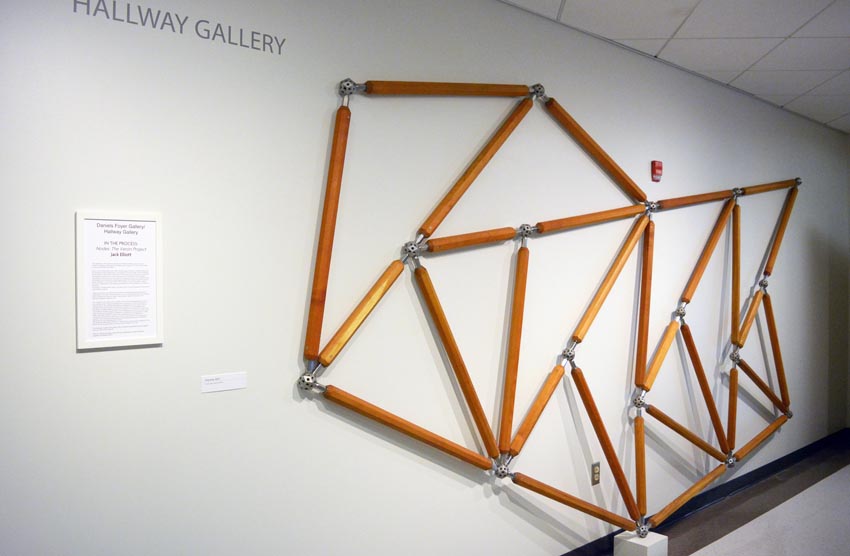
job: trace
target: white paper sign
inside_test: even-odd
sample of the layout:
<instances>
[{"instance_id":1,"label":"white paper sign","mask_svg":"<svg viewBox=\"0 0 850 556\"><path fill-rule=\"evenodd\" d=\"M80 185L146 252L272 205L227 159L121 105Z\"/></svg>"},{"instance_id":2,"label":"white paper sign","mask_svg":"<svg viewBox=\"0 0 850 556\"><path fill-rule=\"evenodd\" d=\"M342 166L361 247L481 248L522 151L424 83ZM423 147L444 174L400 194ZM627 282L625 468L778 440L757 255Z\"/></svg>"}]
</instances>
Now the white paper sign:
<instances>
[{"instance_id":1,"label":"white paper sign","mask_svg":"<svg viewBox=\"0 0 850 556\"><path fill-rule=\"evenodd\" d=\"M233 372L213 375L205 375L201 376L201 393L207 393L247 388L247 372Z\"/></svg>"},{"instance_id":2,"label":"white paper sign","mask_svg":"<svg viewBox=\"0 0 850 556\"><path fill-rule=\"evenodd\" d=\"M77 213L77 348L82 349L161 344L163 340L162 328L161 263L161 223L158 215L133 215L125 213Z\"/></svg>"}]
</instances>

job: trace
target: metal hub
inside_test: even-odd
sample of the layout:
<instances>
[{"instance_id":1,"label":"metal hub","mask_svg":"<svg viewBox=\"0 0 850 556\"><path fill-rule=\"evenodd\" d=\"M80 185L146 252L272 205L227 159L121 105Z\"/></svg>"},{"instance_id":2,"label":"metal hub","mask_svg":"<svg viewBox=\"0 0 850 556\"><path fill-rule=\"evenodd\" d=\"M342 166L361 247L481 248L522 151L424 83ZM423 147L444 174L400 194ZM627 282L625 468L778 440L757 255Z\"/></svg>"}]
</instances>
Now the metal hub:
<instances>
[{"instance_id":1,"label":"metal hub","mask_svg":"<svg viewBox=\"0 0 850 556\"><path fill-rule=\"evenodd\" d=\"M727 468L734 468L737 461L737 459L734 455L730 454L725 461L725 464Z\"/></svg>"},{"instance_id":2,"label":"metal hub","mask_svg":"<svg viewBox=\"0 0 850 556\"><path fill-rule=\"evenodd\" d=\"M351 78L346 78L339 83L339 92L340 96L348 96L355 93L358 89L357 85Z\"/></svg>"},{"instance_id":3,"label":"metal hub","mask_svg":"<svg viewBox=\"0 0 850 556\"><path fill-rule=\"evenodd\" d=\"M740 363L741 359L740 355L738 350L734 350L729 356L731 361L737 365Z\"/></svg>"},{"instance_id":4,"label":"metal hub","mask_svg":"<svg viewBox=\"0 0 850 556\"><path fill-rule=\"evenodd\" d=\"M637 535L641 538L646 538L650 531L649 525L645 521L641 520L641 521L636 522L637 526L635 531Z\"/></svg>"},{"instance_id":5,"label":"metal hub","mask_svg":"<svg viewBox=\"0 0 850 556\"><path fill-rule=\"evenodd\" d=\"M305 373L299 377L298 382L298 386L301 390L308 391L313 390L317 384L316 379L314 375L309 373Z\"/></svg>"}]
</instances>

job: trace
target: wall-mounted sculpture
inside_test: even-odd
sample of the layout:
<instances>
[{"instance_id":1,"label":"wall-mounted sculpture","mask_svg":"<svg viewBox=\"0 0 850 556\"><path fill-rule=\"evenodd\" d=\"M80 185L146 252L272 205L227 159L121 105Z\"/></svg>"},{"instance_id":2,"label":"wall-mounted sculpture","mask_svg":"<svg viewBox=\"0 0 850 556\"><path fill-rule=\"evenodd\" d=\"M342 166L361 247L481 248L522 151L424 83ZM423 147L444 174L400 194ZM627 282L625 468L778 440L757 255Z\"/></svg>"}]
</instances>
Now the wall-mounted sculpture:
<instances>
[{"instance_id":1,"label":"wall-mounted sculpture","mask_svg":"<svg viewBox=\"0 0 850 556\"><path fill-rule=\"evenodd\" d=\"M791 417L790 401L767 278L771 275L800 185L800 178L652 202L644 192L542 86L374 81L358 84L347 78L338 87L343 101L337 112L314 272L304 352L307 369L298 381L301 387L490 473L595 517L643 536L759 446ZM328 343L320 349L320 339L351 112L347 103L351 94L386 95L495 96L523 98L419 228L416 239L403 245L401 258L392 262ZM410 267L484 447L484 454L468 449L336 387L317 382L320 375L334 360L402 273L406 264ZM507 227L438 238L430 237L534 105L535 99L635 203L629 206L515 227ZM514 434L515 395L530 251L527 244L536 237L628 218L635 220L625 240L548 377ZM518 240L505 374L499 428L495 433L486 416L429 275L421 260L430 254L508 241ZM576 353L633 250L642 241L640 291L634 371L635 393L630 402L634 407L635 495L620 463L585 378L576 363ZM624 517L510 469L512 460L518 456L568 367L629 515ZM655 228L652 214L711 202L723 203L717 221L677 304L673 318L659 341L653 357L648 360L648 336ZM732 218L731 308L729 398L725 427L721 418L689 326L685 322L686 308L693 298L720 237ZM656 513L647 517L645 436L644 411L718 461L717 467ZM677 333L682 336L707 409L716 439L705 440L646 401ZM761 276L741 318L741 209L738 198L780 190L789 190L769 246ZM738 367L776 407L781 415L741 447L736 441ZM780 393L776 394L740 355L761 305L764 310Z\"/></svg>"}]
</instances>

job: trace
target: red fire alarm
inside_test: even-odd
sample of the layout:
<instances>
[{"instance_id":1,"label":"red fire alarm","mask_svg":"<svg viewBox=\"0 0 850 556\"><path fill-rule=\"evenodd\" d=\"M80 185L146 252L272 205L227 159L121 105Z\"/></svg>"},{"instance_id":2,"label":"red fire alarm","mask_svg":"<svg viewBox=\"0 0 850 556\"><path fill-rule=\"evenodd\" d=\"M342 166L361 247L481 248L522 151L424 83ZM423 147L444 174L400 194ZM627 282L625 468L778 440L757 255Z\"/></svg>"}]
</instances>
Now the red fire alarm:
<instances>
[{"instance_id":1,"label":"red fire alarm","mask_svg":"<svg viewBox=\"0 0 850 556\"><path fill-rule=\"evenodd\" d=\"M651 176L653 182L660 182L662 174L663 166L661 161L653 160L655 161L651 161Z\"/></svg>"}]
</instances>

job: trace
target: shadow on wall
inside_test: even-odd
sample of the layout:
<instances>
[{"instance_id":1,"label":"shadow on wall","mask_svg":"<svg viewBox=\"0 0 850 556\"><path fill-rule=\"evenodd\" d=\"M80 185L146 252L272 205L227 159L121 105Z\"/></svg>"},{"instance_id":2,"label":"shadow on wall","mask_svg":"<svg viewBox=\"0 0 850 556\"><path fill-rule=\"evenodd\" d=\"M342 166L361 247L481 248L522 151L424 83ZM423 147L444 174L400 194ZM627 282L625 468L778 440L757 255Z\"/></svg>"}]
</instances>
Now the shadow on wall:
<instances>
[{"instance_id":1,"label":"shadow on wall","mask_svg":"<svg viewBox=\"0 0 850 556\"><path fill-rule=\"evenodd\" d=\"M829 309L827 317L829 334L828 347L828 397L827 401L828 419L828 432L832 433L848 426L847 420L850 415L848 392L848 380L850 380L850 368L848 326L850 319L850 303L848 299L850 275L850 254L840 248L840 243L814 237L810 238L810 248L819 268L827 269L829 281L828 302Z\"/></svg>"}]
</instances>

